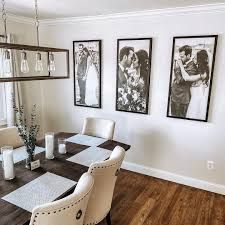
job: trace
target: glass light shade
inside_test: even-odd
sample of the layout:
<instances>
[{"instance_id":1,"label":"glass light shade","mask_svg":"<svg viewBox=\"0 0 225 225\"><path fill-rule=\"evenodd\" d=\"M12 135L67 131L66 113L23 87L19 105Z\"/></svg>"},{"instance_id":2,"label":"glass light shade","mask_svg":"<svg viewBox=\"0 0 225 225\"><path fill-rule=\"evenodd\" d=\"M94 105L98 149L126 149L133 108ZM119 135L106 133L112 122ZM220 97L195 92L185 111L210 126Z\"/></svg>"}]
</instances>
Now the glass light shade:
<instances>
[{"instance_id":1,"label":"glass light shade","mask_svg":"<svg viewBox=\"0 0 225 225\"><path fill-rule=\"evenodd\" d=\"M49 55L49 61L48 70L51 71L55 71L55 66L54 55L55 54L51 53Z\"/></svg>"},{"instance_id":2,"label":"glass light shade","mask_svg":"<svg viewBox=\"0 0 225 225\"><path fill-rule=\"evenodd\" d=\"M11 60L10 51L6 49L4 52L4 72L6 75L10 75L12 71L11 68Z\"/></svg>"},{"instance_id":3,"label":"glass light shade","mask_svg":"<svg viewBox=\"0 0 225 225\"><path fill-rule=\"evenodd\" d=\"M43 70L43 66L41 57L41 53L37 52L36 55L36 60L35 71L38 72L42 72Z\"/></svg>"},{"instance_id":4,"label":"glass light shade","mask_svg":"<svg viewBox=\"0 0 225 225\"><path fill-rule=\"evenodd\" d=\"M28 73L29 71L29 66L27 60L27 54L24 50L21 54L21 72L24 73Z\"/></svg>"}]
</instances>

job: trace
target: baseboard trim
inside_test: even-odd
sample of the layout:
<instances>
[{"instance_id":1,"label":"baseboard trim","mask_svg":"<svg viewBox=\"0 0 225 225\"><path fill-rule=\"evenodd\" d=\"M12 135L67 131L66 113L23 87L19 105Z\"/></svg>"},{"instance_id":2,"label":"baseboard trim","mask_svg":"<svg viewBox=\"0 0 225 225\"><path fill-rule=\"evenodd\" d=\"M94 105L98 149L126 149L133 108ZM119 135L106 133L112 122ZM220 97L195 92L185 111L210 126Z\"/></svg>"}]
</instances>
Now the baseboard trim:
<instances>
[{"instance_id":1,"label":"baseboard trim","mask_svg":"<svg viewBox=\"0 0 225 225\"><path fill-rule=\"evenodd\" d=\"M220 194L225 195L225 186L220 184L212 183L206 181L180 175L161 170L149 167L143 166L138 164L125 161L124 161L121 168L131 171L150 176L162 179L189 186L208 191Z\"/></svg>"}]
</instances>

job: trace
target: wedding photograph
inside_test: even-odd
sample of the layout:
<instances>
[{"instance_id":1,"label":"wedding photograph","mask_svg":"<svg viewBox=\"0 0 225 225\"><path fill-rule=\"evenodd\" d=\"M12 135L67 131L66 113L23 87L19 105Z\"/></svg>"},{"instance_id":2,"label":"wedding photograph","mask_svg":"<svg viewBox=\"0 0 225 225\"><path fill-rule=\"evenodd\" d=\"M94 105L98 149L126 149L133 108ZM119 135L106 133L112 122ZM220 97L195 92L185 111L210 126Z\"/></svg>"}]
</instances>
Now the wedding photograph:
<instances>
[{"instance_id":1,"label":"wedding photograph","mask_svg":"<svg viewBox=\"0 0 225 225\"><path fill-rule=\"evenodd\" d=\"M212 84L217 42L217 35L209 35L207 36L196 36L178 37L174 37L173 42L173 46L171 66L170 81L167 111L167 117L200 121L207 122L208 120L208 115L210 100L210 96Z\"/></svg>"},{"instance_id":2,"label":"wedding photograph","mask_svg":"<svg viewBox=\"0 0 225 225\"><path fill-rule=\"evenodd\" d=\"M87 40L83 41L73 41L73 48L74 70L74 106L80 106L96 108L101 108L101 40Z\"/></svg>"},{"instance_id":3,"label":"wedding photograph","mask_svg":"<svg viewBox=\"0 0 225 225\"><path fill-rule=\"evenodd\" d=\"M152 38L138 38L134 39L117 39L117 74L116 97L116 110L121 111L137 113L148 114L149 98L150 73L151 67Z\"/></svg>"}]
</instances>

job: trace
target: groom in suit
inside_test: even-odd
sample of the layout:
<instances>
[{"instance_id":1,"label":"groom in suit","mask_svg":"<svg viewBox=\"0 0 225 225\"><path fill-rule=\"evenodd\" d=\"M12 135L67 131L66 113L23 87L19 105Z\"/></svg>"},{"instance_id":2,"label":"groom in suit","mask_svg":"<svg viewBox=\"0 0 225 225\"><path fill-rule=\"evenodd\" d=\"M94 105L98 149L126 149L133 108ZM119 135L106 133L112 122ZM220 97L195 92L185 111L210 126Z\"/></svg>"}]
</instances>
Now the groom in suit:
<instances>
[{"instance_id":1,"label":"groom in suit","mask_svg":"<svg viewBox=\"0 0 225 225\"><path fill-rule=\"evenodd\" d=\"M185 118L190 101L191 97L190 88L193 82L194 81L185 81L182 76L181 70L177 62L175 62L174 73L175 79L174 77L173 83L171 89L171 112L172 116L177 117ZM197 75L198 71L197 72L197 67L191 58L192 54L192 47L187 45L185 45L180 48L179 49L179 55L182 62L184 66L186 72L191 76Z\"/></svg>"},{"instance_id":2,"label":"groom in suit","mask_svg":"<svg viewBox=\"0 0 225 225\"><path fill-rule=\"evenodd\" d=\"M87 54L85 54L84 47L84 46L81 42L78 47L77 65L77 73L78 83L80 91L80 98L79 102L82 104L85 104L85 100L86 86L86 81L87 63Z\"/></svg>"},{"instance_id":3,"label":"groom in suit","mask_svg":"<svg viewBox=\"0 0 225 225\"><path fill-rule=\"evenodd\" d=\"M131 66L134 54L134 49L133 47L125 46L120 50L119 57L118 74L118 88L121 88L127 85L127 79L128 79L127 75L127 71L126 70Z\"/></svg>"}]
</instances>

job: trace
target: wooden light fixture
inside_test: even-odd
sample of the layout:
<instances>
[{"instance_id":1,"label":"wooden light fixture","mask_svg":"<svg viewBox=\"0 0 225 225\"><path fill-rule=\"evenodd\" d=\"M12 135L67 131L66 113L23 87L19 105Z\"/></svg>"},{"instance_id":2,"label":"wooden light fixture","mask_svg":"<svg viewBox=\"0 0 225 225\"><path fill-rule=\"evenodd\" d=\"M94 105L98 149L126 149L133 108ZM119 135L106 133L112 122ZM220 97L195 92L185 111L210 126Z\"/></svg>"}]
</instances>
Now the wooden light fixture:
<instances>
[{"instance_id":1,"label":"wooden light fixture","mask_svg":"<svg viewBox=\"0 0 225 225\"><path fill-rule=\"evenodd\" d=\"M3 67L4 65L3 73L0 77L0 82L28 81L35 80L39 80L62 79L69 78L70 74L69 67L69 49L52 48L48 47L43 47L39 45L39 26L38 11L37 0L35 0L36 21L35 21L37 41L37 46L26 45L7 43L7 22L5 6L5 0L2 0L2 18L4 23L4 27L5 33L3 37L5 38L5 42L0 42L0 49L4 49L4 59ZM15 51L16 53L21 52L20 57L21 55L20 62L20 76L13 71L13 67L12 63L16 63L11 60L12 56L12 51ZM56 75L55 71L57 72L56 58L58 58L58 62L61 63L61 67L64 67L63 75ZM31 61L35 57L31 55L35 53L36 57L35 58L35 63L32 62L33 68L29 65L29 61ZM44 67L46 67L46 74L44 74ZM30 74L34 75L27 75L29 71ZM32 56L30 59L29 55ZM59 57L54 57L57 55ZM63 64L63 59L65 60ZM43 63L43 59L45 60Z\"/></svg>"}]
</instances>

